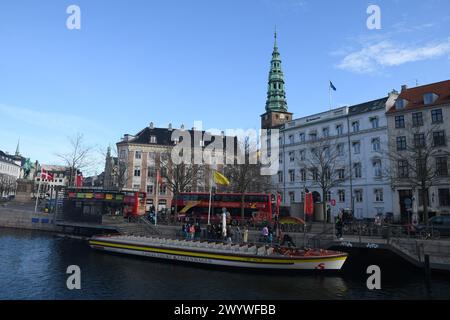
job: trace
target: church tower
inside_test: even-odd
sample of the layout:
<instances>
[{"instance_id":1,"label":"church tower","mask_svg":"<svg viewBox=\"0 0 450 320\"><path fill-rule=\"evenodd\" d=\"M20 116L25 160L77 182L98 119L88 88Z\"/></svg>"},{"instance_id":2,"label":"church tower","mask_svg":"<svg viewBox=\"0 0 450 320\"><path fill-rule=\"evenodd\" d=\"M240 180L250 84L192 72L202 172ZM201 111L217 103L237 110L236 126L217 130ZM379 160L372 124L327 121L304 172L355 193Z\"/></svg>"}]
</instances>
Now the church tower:
<instances>
[{"instance_id":1,"label":"church tower","mask_svg":"<svg viewBox=\"0 0 450 320\"><path fill-rule=\"evenodd\" d=\"M269 74L267 100L265 109L266 111L261 117L261 129L270 129L279 127L285 123L292 120L292 113L288 112L285 89L285 84L283 72L281 66L280 54L277 45L277 34L275 30L274 39L274 47L272 55L271 65Z\"/></svg>"}]
</instances>

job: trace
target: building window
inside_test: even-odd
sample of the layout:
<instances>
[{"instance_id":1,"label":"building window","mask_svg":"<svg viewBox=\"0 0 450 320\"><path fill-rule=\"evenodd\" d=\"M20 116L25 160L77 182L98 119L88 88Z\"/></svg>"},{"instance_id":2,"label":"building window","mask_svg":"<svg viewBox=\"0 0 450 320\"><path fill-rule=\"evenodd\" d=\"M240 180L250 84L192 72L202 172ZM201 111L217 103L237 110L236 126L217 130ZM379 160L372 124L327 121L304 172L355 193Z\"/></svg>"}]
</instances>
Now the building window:
<instances>
[{"instance_id":1,"label":"building window","mask_svg":"<svg viewBox=\"0 0 450 320\"><path fill-rule=\"evenodd\" d=\"M344 201L345 203L345 190L338 190L338 196L339 202L343 203Z\"/></svg>"},{"instance_id":2,"label":"building window","mask_svg":"<svg viewBox=\"0 0 450 320\"><path fill-rule=\"evenodd\" d=\"M381 160L378 159L373 161L374 177L378 178L382 177L382 165Z\"/></svg>"},{"instance_id":3,"label":"building window","mask_svg":"<svg viewBox=\"0 0 450 320\"><path fill-rule=\"evenodd\" d=\"M305 169L301 169L300 172L301 181L303 182L306 181L306 177L307 177L306 171Z\"/></svg>"},{"instance_id":4,"label":"building window","mask_svg":"<svg viewBox=\"0 0 450 320\"><path fill-rule=\"evenodd\" d=\"M425 103L427 105L432 104L437 100L438 96L436 94L432 93L426 93L426 95L425 93L423 97L424 99L424 105Z\"/></svg>"},{"instance_id":5,"label":"building window","mask_svg":"<svg viewBox=\"0 0 450 320\"><path fill-rule=\"evenodd\" d=\"M361 189L357 189L354 191L355 197L355 201L359 203L363 202L363 190Z\"/></svg>"},{"instance_id":6,"label":"building window","mask_svg":"<svg viewBox=\"0 0 450 320\"><path fill-rule=\"evenodd\" d=\"M440 189L438 190L439 200L439 205L442 206L450 206L450 189Z\"/></svg>"},{"instance_id":7,"label":"building window","mask_svg":"<svg viewBox=\"0 0 450 320\"><path fill-rule=\"evenodd\" d=\"M360 142L353 142L352 145L354 152L354 154L360 154L360 149L361 145Z\"/></svg>"},{"instance_id":8,"label":"building window","mask_svg":"<svg viewBox=\"0 0 450 320\"><path fill-rule=\"evenodd\" d=\"M148 167L147 172L147 176L150 178L154 178L155 176L155 169L152 167Z\"/></svg>"},{"instance_id":9,"label":"building window","mask_svg":"<svg viewBox=\"0 0 450 320\"><path fill-rule=\"evenodd\" d=\"M155 144L157 141L156 136L151 136L150 139L150 143Z\"/></svg>"},{"instance_id":10,"label":"building window","mask_svg":"<svg viewBox=\"0 0 450 320\"><path fill-rule=\"evenodd\" d=\"M447 157L437 157L436 160L436 174L439 176L448 176L448 161Z\"/></svg>"},{"instance_id":11,"label":"building window","mask_svg":"<svg viewBox=\"0 0 450 320\"><path fill-rule=\"evenodd\" d=\"M313 132L309 134L309 137L310 141L316 141L317 139L317 133L315 132Z\"/></svg>"},{"instance_id":12,"label":"building window","mask_svg":"<svg viewBox=\"0 0 450 320\"><path fill-rule=\"evenodd\" d=\"M372 141L372 150L376 152L380 151L380 138L373 138Z\"/></svg>"},{"instance_id":13,"label":"building window","mask_svg":"<svg viewBox=\"0 0 450 320\"><path fill-rule=\"evenodd\" d=\"M290 182L295 182L295 170L289 170Z\"/></svg>"},{"instance_id":14,"label":"building window","mask_svg":"<svg viewBox=\"0 0 450 320\"><path fill-rule=\"evenodd\" d=\"M352 128L353 132L359 132L360 128L360 126L359 121L356 121L352 122Z\"/></svg>"},{"instance_id":15,"label":"building window","mask_svg":"<svg viewBox=\"0 0 450 320\"><path fill-rule=\"evenodd\" d=\"M282 164L283 162L283 153L280 152L279 155L279 163Z\"/></svg>"},{"instance_id":16,"label":"building window","mask_svg":"<svg viewBox=\"0 0 450 320\"><path fill-rule=\"evenodd\" d=\"M396 116L395 119L395 128L405 128L405 123L404 116L402 115L398 116Z\"/></svg>"},{"instance_id":17,"label":"building window","mask_svg":"<svg viewBox=\"0 0 450 320\"><path fill-rule=\"evenodd\" d=\"M443 131L436 131L438 132L433 132L433 145L436 146L444 146L446 145L445 132Z\"/></svg>"},{"instance_id":18,"label":"building window","mask_svg":"<svg viewBox=\"0 0 450 320\"><path fill-rule=\"evenodd\" d=\"M422 112L417 112L419 113L413 113L412 116L412 120L413 126L422 126L423 124L423 117Z\"/></svg>"},{"instance_id":19,"label":"building window","mask_svg":"<svg viewBox=\"0 0 450 320\"><path fill-rule=\"evenodd\" d=\"M442 123L443 121L442 109L431 110L432 123L434 124L438 123Z\"/></svg>"},{"instance_id":20,"label":"building window","mask_svg":"<svg viewBox=\"0 0 450 320\"><path fill-rule=\"evenodd\" d=\"M140 185L136 184L134 184L133 187L134 190L139 190L140 189Z\"/></svg>"},{"instance_id":21,"label":"building window","mask_svg":"<svg viewBox=\"0 0 450 320\"><path fill-rule=\"evenodd\" d=\"M281 183L283 182L283 174L280 170L278 173L278 182Z\"/></svg>"},{"instance_id":22,"label":"building window","mask_svg":"<svg viewBox=\"0 0 450 320\"><path fill-rule=\"evenodd\" d=\"M361 163L355 163L354 166L354 170L355 178L361 178L362 176L362 168Z\"/></svg>"},{"instance_id":23,"label":"building window","mask_svg":"<svg viewBox=\"0 0 450 320\"><path fill-rule=\"evenodd\" d=\"M305 137L305 133L301 133L299 134L300 142L304 143L302 142L305 142L306 138Z\"/></svg>"},{"instance_id":24,"label":"building window","mask_svg":"<svg viewBox=\"0 0 450 320\"><path fill-rule=\"evenodd\" d=\"M120 150L120 157L121 159L125 159L126 157L126 150Z\"/></svg>"},{"instance_id":25,"label":"building window","mask_svg":"<svg viewBox=\"0 0 450 320\"><path fill-rule=\"evenodd\" d=\"M399 160L398 163L398 177L401 178L405 178L409 177L409 166L408 161L404 160Z\"/></svg>"},{"instance_id":26,"label":"building window","mask_svg":"<svg viewBox=\"0 0 450 320\"><path fill-rule=\"evenodd\" d=\"M398 99L395 104L396 105L396 109L399 110L403 109L405 108L407 104L407 100L403 99Z\"/></svg>"},{"instance_id":27,"label":"building window","mask_svg":"<svg viewBox=\"0 0 450 320\"><path fill-rule=\"evenodd\" d=\"M160 188L160 195L166 195L167 193L167 186L163 184L162 184Z\"/></svg>"},{"instance_id":28,"label":"building window","mask_svg":"<svg viewBox=\"0 0 450 320\"><path fill-rule=\"evenodd\" d=\"M399 151L406 150L407 146L406 140L406 136L400 136L402 137L397 137L396 141L397 147L397 151Z\"/></svg>"},{"instance_id":29,"label":"building window","mask_svg":"<svg viewBox=\"0 0 450 320\"><path fill-rule=\"evenodd\" d=\"M336 125L336 132L338 136L343 135L343 125L339 124L340 125Z\"/></svg>"},{"instance_id":30,"label":"building window","mask_svg":"<svg viewBox=\"0 0 450 320\"><path fill-rule=\"evenodd\" d=\"M147 194L151 194L151 195L153 194L154 186L152 185L147 185Z\"/></svg>"},{"instance_id":31,"label":"building window","mask_svg":"<svg viewBox=\"0 0 450 320\"><path fill-rule=\"evenodd\" d=\"M425 139L425 135L422 133L418 133L420 134L414 134L414 146L417 148L421 147L425 147L426 143Z\"/></svg>"},{"instance_id":32,"label":"building window","mask_svg":"<svg viewBox=\"0 0 450 320\"><path fill-rule=\"evenodd\" d=\"M324 128L322 129L323 137L327 138L328 136L329 138L329 128L327 127L328 128Z\"/></svg>"},{"instance_id":33,"label":"building window","mask_svg":"<svg viewBox=\"0 0 450 320\"><path fill-rule=\"evenodd\" d=\"M140 177L141 173L141 171L140 167L135 167L134 170L134 176L136 177Z\"/></svg>"},{"instance_id":34,"label":"building window","mask_svg":"<svg viewBox=\"0 0 450 320\"><path fill-rule=\"evenodd\" d=\"M305 192L303 191L301 191L301 203L304 203L305 199Z\"/></svg>"},{"instance_id":35,"label":"building window","mask_svg":"<svg viewBox=\"0 0 450 320\"><path fill-rule=\"evenodd\" d=\"M300 159L301 161L305 161L306 159L306 151L304 150L300 150Z\"/></svg>"},{"instance_id":36,"label":"building window","mask_svg":"<svg viewBox=\"0 0 450 320\"><path fill-rule=\"evenodd\" d=\"M289 158L291 163L295 161L295 153L296 152L292 151L290 152L289 153Z\"/></svg>"},{"instance_id":37,"label":"building window","mask_svg":"<svg viewBox=\"0 0 450 320\"><path fill-rule=\"evenodd\" d=\"M135 159L141 159L142 157L142 152L140 151L135 151Z\"/></svg>"},{"instance_id":38,"label":"building window","mask_svg":"<svg viewBox=\"0 0 450 320\"><path fill-rule=\"evenodd\" d=\"M374 189L375 202L383 202L384 200L384 198L383 189Z\"/></svg>"},{"instance_id":39,"label":"building window","mask_svg":"<svg viewBox=\"0 0 450 320\"><path fill-rule=\"evenodd\" d=\"M294 144L294 137L295 136L291 135L289 137L289 142L290 144Z\"/></svg>"},{"instance_id":40,"label":"building window","mask_svg":"<svg viewBox=\"0 0 450 320\"><path fill-rule=\"evenodd\" d=\"M292 203L296 202L295 201L295 193L294 192L290 192L289 195L291 204Z\"/></svg>"},{"instance_id":41,"label":"building window","mask_svg":"<svg viewBox=\"0 0 450 320\"><path fill-rule=\"evenodd\" d=\"M312 178L314 181L318 181L319 179L318 169L315 168L311 170L312 176Z\"/></svg>"},{"instance_id":42,"label":"building window","mask_svg":"<svg viewBox=\"0 0 450 320\"><path fill-rule=\"evenodd\" d=\"M343 156L344 154L344 144L340 143L341 144L338 144L336 148L337 148L338 157L339 156Z\"/></svg>"},{"instance_id":43,"label":"building window","mask_svg":"<svg viewBox=\"0 0 450 320\"><path fill-rule=\"evenodd\" d=\"M370 122L373 129L379 128L379 119L378 117L374 117L370 119Z\"/></svg>"},{"instance_id":44,"label":"building window","mask_svg":"<svg viewBox=\"0 0 450 320\"><path fill-rule=\"evenodd\" d=\"M156 153L154 152L149 152L148 155L148 161L150 162L154 162L156 158Z\"/></svg>"},{"instance_id":45,"label":"building window","mask_svg":"<svg viewBox=\"0 0 450 320\"><path fill-rule=\"evenodd\" d=\"M338 179L340 180L344 180L345 178L345 169L338 169L337 171L338 175Z\"/></svg>"}]
</instances>

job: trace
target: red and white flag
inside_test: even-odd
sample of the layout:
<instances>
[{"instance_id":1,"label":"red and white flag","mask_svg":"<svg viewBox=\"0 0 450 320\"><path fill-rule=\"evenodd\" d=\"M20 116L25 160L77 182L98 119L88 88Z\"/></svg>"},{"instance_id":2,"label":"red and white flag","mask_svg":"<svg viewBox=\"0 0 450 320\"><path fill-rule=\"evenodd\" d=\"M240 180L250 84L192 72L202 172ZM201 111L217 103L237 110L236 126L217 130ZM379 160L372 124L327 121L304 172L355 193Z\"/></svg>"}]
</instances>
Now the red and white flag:
<instances>
[{"instance_id":1,"label":"red and white flag","mask_svg":"<svg viewBox=\"0 0 450 320\"><path fill-rule=\"evenodd\" d=\"M49 172L42 168L41 171L41 180L53 181L53 175L49 173Z\"/></svg>"}]
</instances>

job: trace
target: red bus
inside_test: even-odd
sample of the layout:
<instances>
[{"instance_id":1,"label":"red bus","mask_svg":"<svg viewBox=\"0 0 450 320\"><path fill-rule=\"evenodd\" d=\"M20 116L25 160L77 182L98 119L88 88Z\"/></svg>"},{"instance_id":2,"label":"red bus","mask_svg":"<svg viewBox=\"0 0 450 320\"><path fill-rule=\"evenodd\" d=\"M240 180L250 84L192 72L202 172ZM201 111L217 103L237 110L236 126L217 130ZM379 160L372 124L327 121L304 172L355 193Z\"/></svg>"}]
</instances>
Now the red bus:
<instances>
[{"instance_id":1,"label":"red bus","mask_svg":"<svg viewBox=\"0 0 450 320\"><path fill-rule=\"evenodd\" d=\"M244 220L251 221L256 223L266 221L272 221L273 215L277 213L277 203L274 195L259 193L250 193L244 195ZM209 193L181 193L178 195L177 206L179 217L187 216L199 220L204 223L208 221L209 197ZM221 221L222 208L226 208L230 214L232 223L236 223L242 220L241 209L241 200L242 194L236 193L217 193L212 195L211 200L211 222L217 222ZM175 200L173 200L172 207L175 207Z\"/></svg>"}]
</instances>

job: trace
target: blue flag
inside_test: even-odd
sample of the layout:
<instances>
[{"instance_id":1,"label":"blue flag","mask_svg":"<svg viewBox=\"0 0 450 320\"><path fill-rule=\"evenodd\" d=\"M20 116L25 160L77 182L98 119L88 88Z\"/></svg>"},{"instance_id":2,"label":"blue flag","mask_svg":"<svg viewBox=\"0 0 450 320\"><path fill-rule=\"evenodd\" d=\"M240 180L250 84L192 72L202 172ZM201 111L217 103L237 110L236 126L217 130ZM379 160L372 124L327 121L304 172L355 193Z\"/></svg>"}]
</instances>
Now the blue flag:
<instances>
[{"instance_id":1,"label":"blue flag","mask_svg":"<svg viewBox=\"0 0 450 320\"><path fill-rule=\"evenodd\" d=\"M330 88L334 90L334 91L338 90L336 88L330 80Z\"/></svg>"}]
</instances>

